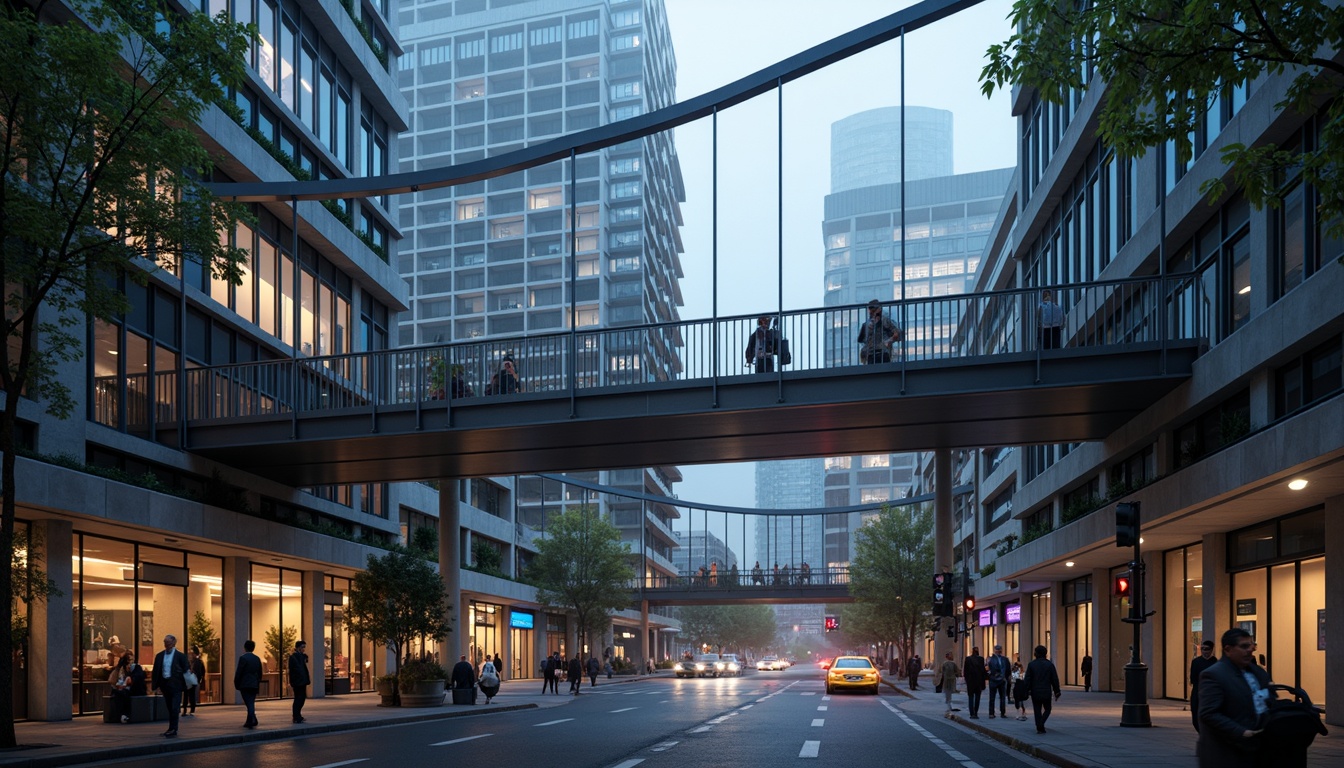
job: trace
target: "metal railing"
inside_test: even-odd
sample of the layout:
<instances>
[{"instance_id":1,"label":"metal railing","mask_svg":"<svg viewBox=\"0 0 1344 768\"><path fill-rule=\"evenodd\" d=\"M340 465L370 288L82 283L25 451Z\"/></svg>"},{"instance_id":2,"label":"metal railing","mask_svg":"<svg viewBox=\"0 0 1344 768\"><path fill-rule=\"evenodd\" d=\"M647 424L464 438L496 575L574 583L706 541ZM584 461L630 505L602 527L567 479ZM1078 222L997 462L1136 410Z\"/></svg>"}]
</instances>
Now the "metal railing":
<instances>
[{"instance_id":1,"label":"metal railing","mask_svg":"<svg viewBox=\"0 0 1344 768\"><path fill-rule=\"evenodd\" d=\"M736 572L721 571L716 574L702 573L682 575L651 574L642 579L637 578L627 585L632 589L658 590L703 591L738 589L760 589L770 587L826 587L847 586L850 582L850 569L843 566L811 568L805 572L800 568L790 566L768 571L764 569L758 574L747 569Z\"/></svg>"},{"instance_id":2,"label":"metal railing","mask_svg":"<svg viewBox=\"0 0 1344 768\"><path fill-rule=\"evenodd\" d=\"M226 365L187 370L188 420L259 416L415 404L436 408L487 397L525 397L536 394L586 393L670 382L706 382L746 376L781 376L783 371L818 371L864 363L857 337L866 316L866 304L768 314L789 344L791 359L784 364L775 356L771 372L757 373L746 353L758 316L739 316L434 345L391 350ZM888 302L882 311L904 330L904 338L890 348L891 367L947 361L988 361L1010 355L1033 354L1042 365L1070 350L1121 351L1128 345L1207 339L1207 317L1188 311L1185 295L1190 276L1125 279L1052 288L1063 315L1057 336L1061 352L1052 351L1041 326L1043 289L1020 289ZM651 368L646 350L669 339L676 339L676 365ZM512 359L520 380L516 391L499 386L497 377L504 358ZM176 391L165 384L159 392Z\"/></svg>"}]
</instances>

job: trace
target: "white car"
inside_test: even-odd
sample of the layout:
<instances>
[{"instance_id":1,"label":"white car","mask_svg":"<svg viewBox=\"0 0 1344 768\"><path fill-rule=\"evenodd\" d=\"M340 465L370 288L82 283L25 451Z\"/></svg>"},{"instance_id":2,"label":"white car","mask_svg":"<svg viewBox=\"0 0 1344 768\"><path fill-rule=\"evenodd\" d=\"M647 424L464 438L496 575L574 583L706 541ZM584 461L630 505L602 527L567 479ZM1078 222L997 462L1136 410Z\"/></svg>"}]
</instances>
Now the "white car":
<instances>
[{"instance_id":1,"label":"white car","mask_svg":"<svg viewBox=\"0 0 1344 768\"><path fill-rule=\"evenodd\" d=\"M742 673L742 664L739 660L736 654L723 654L720 658L719 662L715 665L717 676L740 676Z\"/></svg>"},{"instance_id":2,"label":"white car","mask_svg":"<svg viewBox=\"0 0 1344 768\"><path fill-rule=\"evenodd\" d=\"M782 668L777 657L773 656L766 656L757 661L757 671L778 671Z\"/></svg>"}]
</instances>

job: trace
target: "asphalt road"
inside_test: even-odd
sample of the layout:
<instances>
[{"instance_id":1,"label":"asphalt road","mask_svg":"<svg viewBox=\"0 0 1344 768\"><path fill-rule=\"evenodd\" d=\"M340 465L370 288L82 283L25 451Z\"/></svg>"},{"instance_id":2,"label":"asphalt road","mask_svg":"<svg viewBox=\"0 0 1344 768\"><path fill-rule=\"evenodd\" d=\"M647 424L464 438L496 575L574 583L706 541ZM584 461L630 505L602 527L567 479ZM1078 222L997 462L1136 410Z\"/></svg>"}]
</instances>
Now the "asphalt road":
<instances>
[{"instance_id":1,"label":"asphalt road","mask_svg":"<svg viewBox=\"0 0 1344 768\"><path fill-rule=\"evenodd\" d=\"M105 761L96 765L133 765L137 768L410 768L433 765L459 765L498 768L722 768L790 765L862 768L899 764L925 767L1038 766L1043 764L937 718L901 712L902 696L853 693L826 695L819 670L797 667L783 672L748 672L741 678L709 679L650 678L636 683L591 687L564 706L314 735L286 741L254 743L125 761Z\"/></svg>"}]
</instances>

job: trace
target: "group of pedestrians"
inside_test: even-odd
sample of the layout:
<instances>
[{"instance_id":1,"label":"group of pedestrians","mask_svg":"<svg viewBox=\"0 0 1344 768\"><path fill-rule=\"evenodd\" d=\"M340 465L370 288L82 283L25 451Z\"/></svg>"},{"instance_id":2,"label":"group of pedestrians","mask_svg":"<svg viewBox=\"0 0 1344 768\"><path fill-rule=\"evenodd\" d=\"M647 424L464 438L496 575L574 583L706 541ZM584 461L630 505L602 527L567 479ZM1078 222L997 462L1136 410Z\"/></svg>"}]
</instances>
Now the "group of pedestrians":
<instances>
[{"instance_id":1,"label":"group of pedestrians","mask_svg":"<svg viewBox=\"0 0 1344 768\"><path fill-rule=\"evenodd\" d=\"M770 573L764 572L758 560L751 570L751 581L753 586L763 586L769 584L774 586L805 585L812 583L812 569L805 560L795 569L791 564L787 564L782 567L776 562Z\"/></svg>"},{"instance_id":2,"label":"group of pedestrians","mask_svg":"<svg viewBox=\"0 0 1344 768\"><path fill-rule=\"evenodd\" d=\"M1026 720L1026 701L1031 701L1037 733L1046 734L1045 725L1052 711L1053 702L1060 698L1061 692L1058 674L1054 664L1047 657L1047 649L1041 644L1033 649L1034 658L1024 669L1019 662L1009 662L1000 645L995 645L991 656L987 659L982 656L977 645L961 666L957 664L951 651L946 652L944 660L935 673L934 684L943 693L947 713L960 712L960 708L954 706L953 695L957 693L958 678L964 680L970 719L978 719L984 690L989 690L988 718L1006 718L1008 701L1010 696L1019 721ZM910 688L917 691L918 656L910 660Z\"/></svg>"}]
</instances>

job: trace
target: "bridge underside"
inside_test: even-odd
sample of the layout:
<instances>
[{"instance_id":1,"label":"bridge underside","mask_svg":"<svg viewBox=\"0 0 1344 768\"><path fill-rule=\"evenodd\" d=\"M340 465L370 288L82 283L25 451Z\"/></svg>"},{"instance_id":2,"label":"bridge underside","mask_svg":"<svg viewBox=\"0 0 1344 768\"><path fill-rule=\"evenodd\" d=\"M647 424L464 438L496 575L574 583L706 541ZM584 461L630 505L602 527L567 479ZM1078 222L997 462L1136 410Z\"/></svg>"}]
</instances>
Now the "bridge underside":
<instances>
[{"instance_id":1,"label":"bridge underside","mask_svg":"<svg viewBox=\"0 0 1344 768\"><path fill-rule=\"evenodd\" d=\"M608 388L585 393L548 392L455 401L450 410L442 402L300 413L295 421L288 415L191 422L187 449L257 474L298 486L716 463L957 448L1061 443L1103 439L1189 377L1198 350L1192 344L1166 348L1138 345L1119 351L1061 350L1043 353L1041 362L1031 353L974 362L936 361L909 364L903 377L897 365L849 367L773 374Z\"/></svg>"}]
</instances>

